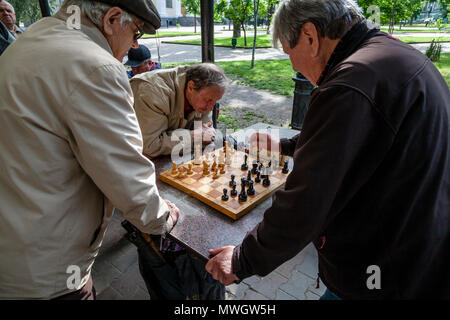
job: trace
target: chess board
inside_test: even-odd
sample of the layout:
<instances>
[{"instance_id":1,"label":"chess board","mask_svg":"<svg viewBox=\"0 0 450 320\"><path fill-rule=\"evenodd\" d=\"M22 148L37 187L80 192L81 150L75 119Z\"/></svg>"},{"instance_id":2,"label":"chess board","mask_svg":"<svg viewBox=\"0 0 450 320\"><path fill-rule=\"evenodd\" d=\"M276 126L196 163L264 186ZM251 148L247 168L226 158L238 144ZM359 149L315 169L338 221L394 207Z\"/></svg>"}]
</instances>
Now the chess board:
<instances>
[{"instance_id":1,"label":"chess board","mask_svg":"<svg viewBox=\"0 0 450 320\"><path fill-rule=\"evenodd\" d=\"M241 170L241 166L244 162L244 158L245 152L234 150L231 156L231 163L224 166L225 174L219 174L219 178L213 179L214 174L211 170L207 176L203 175L203 164L195 165L193 160L180 165L179 163L178 167L183 166L187 170L189 162L192 166L192 173L182 178L178 178L177 173L173 174L171 169L164 171L159 175L159 179L188 194L196 198L226 215L235 220L239 219L257 205L267 199L276 191L284 186L288 174L282 173L282 166L272 166L271 174L269 175L270 183L269 187L263 186L263 181L256 183L255 180L256 175L252 174L252 179L254 182L255 195L247 195L247 201L241 202L238 200L241 189L241 177L246 178L255 158L250 155L247 162L249 170ZM231 196L230 192L232 188L228 185L231 179L231 175L235 176L237 196ZM209 164L212 164L213 160L212 153L218 154L223 148L210 153L207 157L203 154L202 161L209 157ZM228 193L229 199L226 201L222 200L223 191L224 187L228 189Z\"/></svg>"}]
</instances>

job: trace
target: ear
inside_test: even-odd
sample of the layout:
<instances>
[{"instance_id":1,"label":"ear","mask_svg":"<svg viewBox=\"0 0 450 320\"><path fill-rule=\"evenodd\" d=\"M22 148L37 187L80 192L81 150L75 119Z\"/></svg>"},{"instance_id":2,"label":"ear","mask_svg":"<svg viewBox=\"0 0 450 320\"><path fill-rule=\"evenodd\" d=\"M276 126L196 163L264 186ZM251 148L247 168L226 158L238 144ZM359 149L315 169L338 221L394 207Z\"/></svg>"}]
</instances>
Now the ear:
<instances>
[{"instance_id":1,"label":"ear","mask_svg":"<svg viewBox=\"0 0 450 320\"><path fill-rule=\"evenodd\" d=\"M104 31L107 35L111 36L113 35L115 30L117 30L117 27L120 27L120 20L122 16L123 12L119 7L112 7L112 8L108 10L103 18L103 27Z\"/></svg>"},{"instance_id":2,"label":"ear","mask_svg":"<svg viewBox=\"0 0 450 320\"><path fill-rule=\"evenodd\" d=\"M306 22L302 27L301 35L303 35L304 39L303 37L304 42L303 43L307 45L310 51L311 57L317 57L319 53L320 47L320 37L318 31L313 23L309 22Z\"/></svg>"},{"instance_id":3,"label":"ear","mask_svg":"<svg viewBox=\"0 0 450 320\"><path fill-rule=\"evenodd\" d=\"M189 80L188 84L187 82L187 87L190 92L193 92L195 89L195 84L193 80Z\"/></svg>"}]
</instances>

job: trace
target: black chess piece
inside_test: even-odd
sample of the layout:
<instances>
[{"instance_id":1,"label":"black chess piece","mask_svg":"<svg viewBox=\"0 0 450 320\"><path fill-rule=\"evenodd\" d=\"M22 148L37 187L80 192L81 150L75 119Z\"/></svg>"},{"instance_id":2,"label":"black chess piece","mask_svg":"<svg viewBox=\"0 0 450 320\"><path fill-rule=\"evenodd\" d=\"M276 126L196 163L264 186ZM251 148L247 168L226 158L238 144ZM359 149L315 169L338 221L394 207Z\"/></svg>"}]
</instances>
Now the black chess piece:
<instances>
[{"instance_id":1,"label":"black chess piece","mask_svg":"<svg viewBox=\"0 0 450 320\"><path fill-rule=\"evenodd\" d=\"M253 196L255 194L255 190L253 186L253 181L249 181L249 187L247 191L247 195Z\"/></svg>"},{"instance_id":2,"label":"black chess piece","mask_svg":"<svg viewBox=\"0 0 450 320\"><path fill-rule=\"evenodd\" d=\"M225 187L223 190L222 200L225 201L226 201L230 198L229 197L227 194L228 191Z\"/></svg>"},{"instance_id":3,"label":"black chess piece","mask_svg":"<svg viewBox=\"0 0 450 320\"><path fill-rule=\"evenodd\" d=\"M237 195L236 184L236 182L232 187L232 189L230 193L232 197L236 196Z\"/></svg>"},{"instance_id":4,"label":"black chess piece","mask_svg":"<svg viewBox=\"0 0 450 320\"><path fill-rule=\"evenodd\" d=\"M235 177L235 175L231 175L231 181L229 182L229 186L231 187L236 186Z\"/></svg>"},{"instance_id":5,"label":"black chess piece","mask_svg":"<svg viewBox=\"0 0 450 320\"><path fill-rule=\"evenodd\" d=\"M284 163L283 170L282 168L282 173L287 174L289 171L288 164L288 160L285 160Z\"/></svg>"},{"instance_id":6,"label":"black chess piece","mask_svg":"<svg viewBox=\"0 0 450 320\"><path fill-rule=\"evenodd\" d=\"M239 195L239 201L243 202L247 201L247 196L245 188L245 182L246 182L245 178L242 178L241 181L242 182L241 185L241 191Z\"/></svg>"},{"instance_id":7,"label":"black chess piece","mask_svg":"<svg viewBox=\"0 0 450 320\"><path fill-rule=\"evenodd\" d=\"M241 166L241 170L248 170L247 158L248 158L247 154L245 154L244 158L244 162Z\"/></svg>"},{"instance_id":8,"label":"black chess piece","mask_svg":"<svg viewBox=\"0 0 450 320\"><path fill-rule=\"evenodd\" d=\"M251 171L252 174L256 174L258 170L258 164L256 160L254 160L252 164L252 168L253 167Z\"/></svg>"},{"instance_id":9,"label":"black chess piece","mask_svg":"<svg viewBox=\"0 0 450 320\"><path fill-rule=\"evenodd\" d=\"M253 183L251 175L251 170L248 170L247 178L246 180L246 184L247 188L249 186L249 182L252 181Z\"/></svg>"},{"instance_id":10,"label":"black chess piece","mask_svg":"<svg viewBox=\"0 0 450 320\"><path fill-rule=\"evenodd\" d=\"M256 174L257 175L255 179L256 184L257 183L261 182L261 178L260 177L261 174L258 170Z\"/></svg>"},{"instance_id":11,"label":"black chess piece","mask_svg":"<svg viewBox=\"0 0 450 320\"><path fill-rule=\"evenodd\" d=\"M262 183L263 185L263 186L267 187L270 186L270 180L268 175L265 175L265 177Z\"/></svg>"}]
</instances>

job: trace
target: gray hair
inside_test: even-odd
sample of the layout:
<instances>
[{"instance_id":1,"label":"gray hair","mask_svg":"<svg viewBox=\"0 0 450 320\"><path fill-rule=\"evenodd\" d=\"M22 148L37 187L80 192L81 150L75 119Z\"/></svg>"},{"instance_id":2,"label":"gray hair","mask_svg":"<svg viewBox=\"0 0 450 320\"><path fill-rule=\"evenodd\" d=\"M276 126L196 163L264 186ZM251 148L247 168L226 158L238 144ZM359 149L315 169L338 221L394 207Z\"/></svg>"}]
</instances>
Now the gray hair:
<instances>
[{"instance_id":1,"label":"gray hair","mask_svg":"<svg viewBox=\"0 0 450 320\"><path fill-rule=\"evenodd\" d=\"M318 31L320 36L335 39L342 38L345 33L351 24L364 20L361 8L356 4L354 0L284 0L280 5L274 16L272 28L273 40L274 47L277 47L278 41L288 44L292 49L297 45L301 29L304 23L309 22L313 23Z\"/></svg>"},{"instance_id":2,"label":"gray hair","mask_svg":"<svg viewBox=\"0 0 450 320\"><path fill-rule=\"evenodd\" d=\"M229 83L228 79L225 74L222 68L214 64L210 63L204 63L200 64L194 65L188 67L187 71L186 82L187 83L191 80L193 81L196 90L200 90L210 86L216 86L223 90L225 90Z\"/></svg>"},{"instance_id":3,"label":"gray hair","mask_svg":"<svg viewBox=\"0 0 450 320\"><path fill-rule=\"evenodd\" d=\"M109 5L95 1L85 0L65 0L63 4L60 9L65 12L69 6L74 5L79 7L82 15L86 15L95 25L99 27L103 26L103 18L109 9L113 7ZM128 24L134 22L131 16L128 12L124 11L120 21L121 26L124 26Z\"/></svg>"}]
</instances>

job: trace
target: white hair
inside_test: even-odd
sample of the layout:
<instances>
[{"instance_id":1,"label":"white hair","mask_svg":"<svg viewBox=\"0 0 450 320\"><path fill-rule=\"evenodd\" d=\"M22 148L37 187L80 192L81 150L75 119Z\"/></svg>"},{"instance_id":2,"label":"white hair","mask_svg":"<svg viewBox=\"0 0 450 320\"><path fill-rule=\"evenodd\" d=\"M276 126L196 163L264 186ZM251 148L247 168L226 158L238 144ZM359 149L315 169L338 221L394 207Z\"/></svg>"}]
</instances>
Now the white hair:
<instances>
[{"instance_id":1,"label":"white hair","mask_svg":"<svg viewBox=\"0 0 450 320\"><path fill-rule=\"evenodd\" d=\"M66 11L66 8L72 5L77 5L80 9L82 14L86 15L95 25L99 27L103 26L103 18L110 8L114 7L100 2L87 0L65 0L60 9ZM123 10L123 14L121 17L120 24L123 26L133 22L133 19L129 13Z\"/></svg>"},{"instance_id":2,"label":"white hair","mask_svg":"<svg viewBox=\"0 0 450 320\"><path fill-rule=\"evenodd\" d=\"M365 19L360 8L354 0L286 0L281 3L274 16L272 27L273 41L273 46L277 46L278 41L288 44L293 49L297 44L301 29L304 23L309 22L313 23L318 31L320 36L335 39L341 38L353 23L361 21Z\"/></svg>"}]
</instances>

